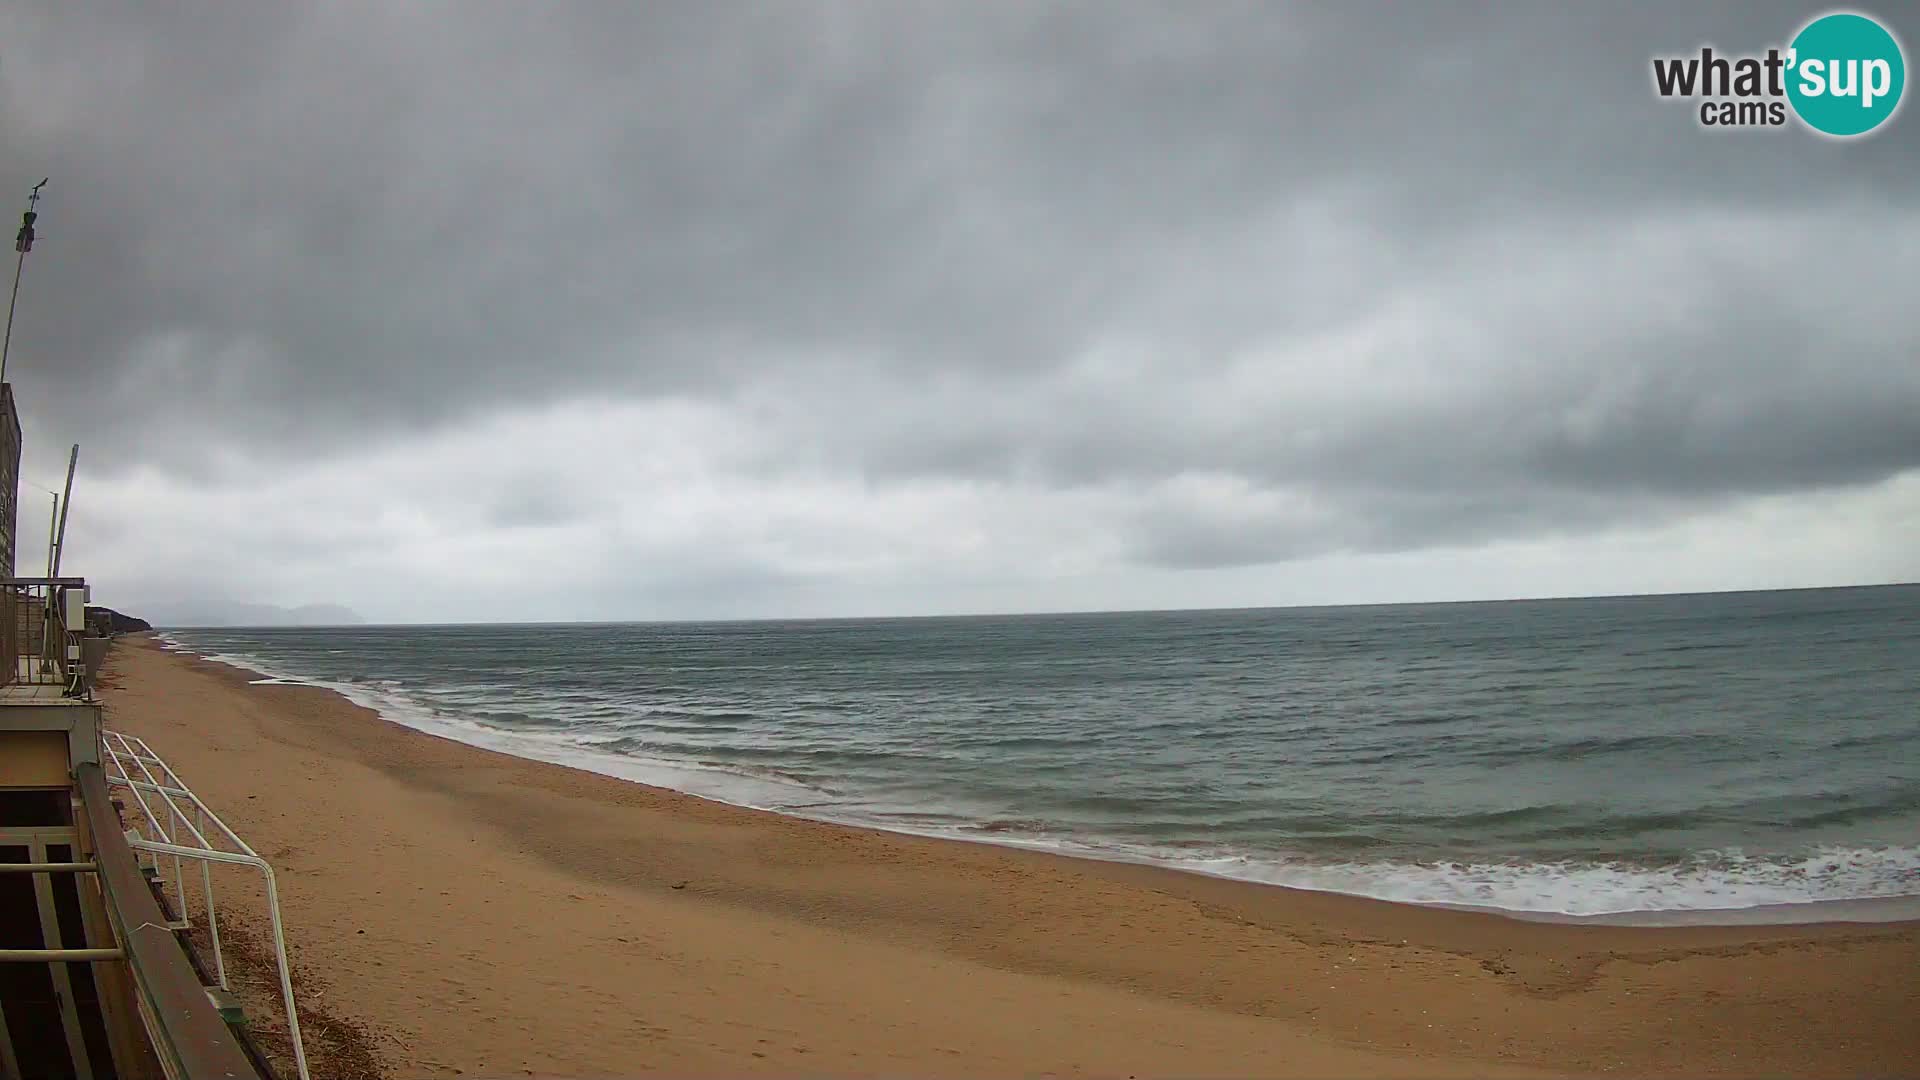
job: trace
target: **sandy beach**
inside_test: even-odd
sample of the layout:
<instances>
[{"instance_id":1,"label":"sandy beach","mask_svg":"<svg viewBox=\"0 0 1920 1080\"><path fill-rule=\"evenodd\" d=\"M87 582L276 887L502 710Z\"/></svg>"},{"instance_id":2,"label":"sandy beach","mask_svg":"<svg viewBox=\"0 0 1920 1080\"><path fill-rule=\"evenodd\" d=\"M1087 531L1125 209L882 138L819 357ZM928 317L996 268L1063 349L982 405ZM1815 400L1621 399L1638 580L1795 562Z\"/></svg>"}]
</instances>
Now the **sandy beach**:
<instances>
[{"instance_id":1,"label":"sandy beach","mask_svg":"<svg viewBox=\"0 0 1920 1080\"><path fill-rule=\"evenodd\" d=\"M614 1076L641 1073L1396 1076L1628 1074L1853 1076L1913 1074L1920 1066L1920 925L1638 928L1532 923L797 820L481 750L398 726L321 688L248 684L249 673L164 652L146 638L116 644L104 679L109 725L145 738L277 868L318 1076ZM265 1040L279 1023L258 976L258 889L243 871L220 878L239 952L253 955L247 990Z\"/></svg>"}]
</instances>

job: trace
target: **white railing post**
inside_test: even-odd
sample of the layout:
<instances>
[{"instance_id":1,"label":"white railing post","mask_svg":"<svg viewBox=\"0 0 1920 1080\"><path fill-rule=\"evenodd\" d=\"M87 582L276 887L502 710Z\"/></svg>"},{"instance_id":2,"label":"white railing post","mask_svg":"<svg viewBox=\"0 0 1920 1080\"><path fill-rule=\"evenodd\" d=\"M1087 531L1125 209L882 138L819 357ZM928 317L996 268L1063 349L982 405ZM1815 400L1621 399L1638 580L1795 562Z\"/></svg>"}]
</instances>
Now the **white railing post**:
<instances>
[{"instance_id":1,"label":"white railing post","mask_svg":"<svg viewBox=\"0 0 1920 1080\"><path fill-rule=\"evenodd\" d=\"M180 921L190 924L190 919L181 858L176 855L174 862L174 883ZM167 801L170 813L170 820L174 828L174 835L167 836L168 842L174 842L182 821L182 816L169 797Z\"/></svg>"},{"instance_id":2,"label":"white railing post","mask_svg":"<svg viewBox=\"0 0 1920 1080\"><path fill-rule=\"evenodd\" d=\"M279 907L276 881L271 867L263 860L259 860L259 865L265 877L270 919L273 931L284 1005L288 1019L290 1037L294 1046L298 1071L302 1080L308 1080L308 1073L291 980L283 927Z\"/></svg>"},{"instance_id":3,"label":"white railing post","mask_svg":"<svg viewBox=\"0 0 1920 1080\"><path fill-rule=\"evenodd\" d=\"M221 946L216 909L214 901L210 862L201 861L207 927L215 961L217 982L222 990L230 990ZM200 818L198 823L200 831L204 831L204 814L196 803L196 816Z\"/></svg>"}]
</instances>

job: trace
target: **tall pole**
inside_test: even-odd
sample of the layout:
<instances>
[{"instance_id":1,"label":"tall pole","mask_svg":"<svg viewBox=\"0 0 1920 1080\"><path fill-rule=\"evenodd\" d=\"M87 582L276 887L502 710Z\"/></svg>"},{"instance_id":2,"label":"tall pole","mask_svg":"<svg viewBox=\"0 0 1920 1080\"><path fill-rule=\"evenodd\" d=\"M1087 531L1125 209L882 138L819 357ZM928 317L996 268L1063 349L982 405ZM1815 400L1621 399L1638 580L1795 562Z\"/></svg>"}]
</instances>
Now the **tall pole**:
<instances>
[{"instance_id":1,"label":"tall pole","mask_svg":"<svg viewBox=\"0 0 1920 1080\"><path fill-rule=\"evenodd\" d=\"M50 577L58 577L61 559L64 553L64 536L67 517L70 507L72 487L79 449L79 444L73 444L65 486L65 492L60 501L60 511L54 555Z\"/></svg>"},{"instance_id":2,"label":"tall pole","mask_svg":"<svg viewBox=\"0 0 1920 1080\"><path fill-rule=\"evenodd\" d=\"M16 251L18 255L6 323L4 339L0 339L0 384L4 383L7 357L10 351L10 341L25 255L30 252L35 237L34 226L37 216L35 206L40 197L40 191L49 182L49 178L44 178L41 182L33 187L16 240Z\"/></svg>"},{"instance_id":3,"label":"tall pole","mask_svg":"<svg viewBox=\"0 0 1920 1080\"><path fill-rule=\"evenodd\" d=\"M54 653L54 636L55 600L53 588L49 585L42 592L41 663L40 670L43 674L52 670ZM54 574L57 523L61 505L60 496L54 495L49 525L48 577L52 578Z\"/></svg>"},{"instance_id":4,"label":"tall pole","mask_svg":"<svg viewBox=\"0 0 1920 1080\"><path fill-rule=\"evenodd\" d=\"M10 349L10 341L24 261L25 250L21 250L17 260L5 330L4 340L0 342L0 384L4 384L6 362Z\"/></svg>"}]
</instances>

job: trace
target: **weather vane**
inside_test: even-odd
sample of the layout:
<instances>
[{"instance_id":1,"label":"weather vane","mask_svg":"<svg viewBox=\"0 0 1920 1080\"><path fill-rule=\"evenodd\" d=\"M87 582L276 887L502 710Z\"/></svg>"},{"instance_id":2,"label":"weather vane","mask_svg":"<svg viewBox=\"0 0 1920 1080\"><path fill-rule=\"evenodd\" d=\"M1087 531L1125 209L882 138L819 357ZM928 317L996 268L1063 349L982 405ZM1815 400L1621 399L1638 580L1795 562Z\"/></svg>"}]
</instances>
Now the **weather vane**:
<instances>
[{"instance_id":1,"label":"weather vane","mask_svg":"<svg viewBox=\"0 0 1920 1080\"><path fill-rule=\"evenodd\" d=\"M50 178L45 178L32 188L16 239L15 249L18 254L16 269L9 306L4 340L0 340L0 383L4 383L7 356L10 350L11 333L25 255L31 251L35 236L34 226L37 219L36 205L41 196L41 189L47 185Z\"/></svg>"},{"instance_id":2,"label":"weather vane","mask_svg":"<svg viewBox=\"0 0 1920 1080\"><path fill-rule=\"evenodd\" d=\"M23 214L22 223L16 238L15 250L22 255L31 251L34 235L34 224L37 219L37 213L34 208L41 196L40 192L47 184L50 178L45 178L33 187L29 197L27 210Z\"/></svg>"}]
</instances>

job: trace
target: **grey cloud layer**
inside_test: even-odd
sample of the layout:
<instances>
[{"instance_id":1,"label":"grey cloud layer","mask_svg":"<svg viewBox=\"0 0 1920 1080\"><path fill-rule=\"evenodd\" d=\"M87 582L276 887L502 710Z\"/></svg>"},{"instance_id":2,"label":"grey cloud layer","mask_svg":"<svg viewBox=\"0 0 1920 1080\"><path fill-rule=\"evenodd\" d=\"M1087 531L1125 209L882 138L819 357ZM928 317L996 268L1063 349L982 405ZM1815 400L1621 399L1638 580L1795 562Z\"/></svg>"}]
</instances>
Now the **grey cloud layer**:
<instances>
[{"instance_id":1,"label":"grey cloud layer","mask_svg":"<svg viewBox=\"0 0 1920 1080\"><path fill-rule=\"evenodd\" d=\"M430 6L202 9L193 18L41 3L0 17L0 197L52 172L43 251L33 256L15 378L45 441L85 437L97 468L146 464L212 484L257 482L256 463L327 458L458 430L498 410L582 397L698 400L778 432L778 453L733 464L773 486L799 469L896 485L971 480L1066 492L1115 486L1168 493L1125 520L1127 557L1170 566L1254 563L1344 549L1395 550L1654 520L1740 497L1876 482L1920 464L1920 326L1905 297L1920 274L1920 126L1841 146L1789 131L1710 136L1649 90L1650 54L1780 43L1807 13L1795 7L1471 7L986 4ZM588 502L532 487L498 496L501 522L587 513Z\"/></svg>"}]
</instances>

